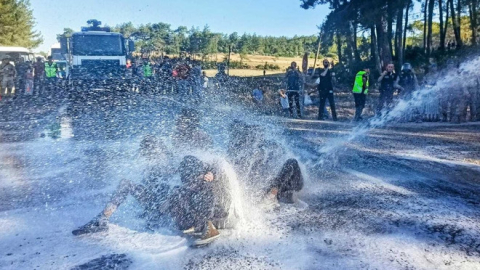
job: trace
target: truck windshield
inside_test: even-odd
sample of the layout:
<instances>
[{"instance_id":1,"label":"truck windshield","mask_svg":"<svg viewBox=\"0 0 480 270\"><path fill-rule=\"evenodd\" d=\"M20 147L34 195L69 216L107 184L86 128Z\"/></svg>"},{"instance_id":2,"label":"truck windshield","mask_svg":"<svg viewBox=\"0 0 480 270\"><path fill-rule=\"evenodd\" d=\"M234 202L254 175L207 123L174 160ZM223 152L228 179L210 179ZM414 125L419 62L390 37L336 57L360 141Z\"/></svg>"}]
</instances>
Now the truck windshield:
<instances>
[{"instance_id":1,"label":"truck windshield","mask_svg":"<svg viewBox=\"0 0 480 270\"><path fill-rule=\"evenodd\" d=\"M73 42L72 46L74 55L91 56L115 56L124 55L124 47L123 42L120 36L114 35L73 35Z\"/></svg>"}]
</instances>

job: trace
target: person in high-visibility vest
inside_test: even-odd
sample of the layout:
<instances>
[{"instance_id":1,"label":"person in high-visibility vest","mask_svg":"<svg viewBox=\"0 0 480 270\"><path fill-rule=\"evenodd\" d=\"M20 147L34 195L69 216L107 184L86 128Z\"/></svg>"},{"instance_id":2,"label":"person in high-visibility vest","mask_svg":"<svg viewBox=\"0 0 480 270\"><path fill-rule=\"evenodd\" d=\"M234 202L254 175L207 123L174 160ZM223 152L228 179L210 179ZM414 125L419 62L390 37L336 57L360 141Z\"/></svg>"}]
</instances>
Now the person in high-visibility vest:
<instances>
[{"instance_id":1,"label":"person in high-visibility vest","mask_svg":"<svg viewBox=\"0 0 480 270\"><path fill-rule=\"evenodd\" d=\"M362 71L358 72L356 76L354 86L352 91L354 96L355 102L355 108L356 108L354 121L358 121L362 120L361 116L364 108L365 107L366 97L368 93L369 81L370 70L367 68Z\"/></svg>"},{"instance_id":2,"label":"person in high-visibility vest","mask_svg":"<svg viewBox=\"0 0 480 270\"><path fill-rule=\"evenodd\" d=\"M149 78L153 76L153 69L149 61L145 61L143 67L143 74L145 78Z\"/></svg>"},{"instance_id":3,"label":"person in high-visibility vest","mask_svg":"<svg viewBox=\"0 0 480 270\"><path fill-rule=\"evenodd\" d=\"M57 65L53 60L51 56L50 57L49 55L48 60L45 64L45 75L48 81L49 80L55 80L57 76Z\"/></svg>"}]
</instances>

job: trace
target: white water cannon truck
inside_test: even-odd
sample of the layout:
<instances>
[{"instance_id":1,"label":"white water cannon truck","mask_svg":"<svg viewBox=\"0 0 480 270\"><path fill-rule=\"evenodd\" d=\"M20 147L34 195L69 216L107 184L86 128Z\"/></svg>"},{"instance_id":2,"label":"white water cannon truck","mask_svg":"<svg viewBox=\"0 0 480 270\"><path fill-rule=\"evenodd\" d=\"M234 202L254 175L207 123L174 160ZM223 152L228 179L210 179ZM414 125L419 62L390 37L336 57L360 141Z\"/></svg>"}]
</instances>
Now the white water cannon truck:
<instances>
[{"instance_id":1,"label":"white water cannon truck","mask_svg":"<svg viewBox=\"0 0 480 270\"><path fill-rule=\"evenodd\" d=\"M123 85L126 74L126 66L127 58L134 50L134 41L125 38L119 33L111 32L109 27L101 27L101 22L97 20L88 20L89 27L82 27L81 32L75 32L69 37L62 37L60 40L62 53L65 54L71 68L69 79L70 85L75 89L90 90L98 88L109 89L121 87Z\"/></svg>"}]
</instances>

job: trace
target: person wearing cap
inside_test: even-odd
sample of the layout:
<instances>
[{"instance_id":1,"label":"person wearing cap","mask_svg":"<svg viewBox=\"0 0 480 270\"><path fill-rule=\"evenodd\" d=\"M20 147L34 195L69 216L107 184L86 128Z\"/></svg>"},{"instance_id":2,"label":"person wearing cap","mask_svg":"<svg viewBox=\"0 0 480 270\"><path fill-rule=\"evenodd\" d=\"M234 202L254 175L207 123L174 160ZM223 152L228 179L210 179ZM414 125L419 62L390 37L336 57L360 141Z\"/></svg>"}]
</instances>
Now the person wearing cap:
<instances>
[{"instance_id":1,"label":"person wearing cap","mask_svg":"<svg viewBox=\"0 0 480 270\"><path fill-rule=\"evenodd\" d=\"M10 62L10 57L5 57L2 61L0 68L1 86L2 88L0 92L0 96L2 95L6 97L12 96L15 92L15 79L17 75L16 69L14 65Z\"/></svg>"}]
</instances>

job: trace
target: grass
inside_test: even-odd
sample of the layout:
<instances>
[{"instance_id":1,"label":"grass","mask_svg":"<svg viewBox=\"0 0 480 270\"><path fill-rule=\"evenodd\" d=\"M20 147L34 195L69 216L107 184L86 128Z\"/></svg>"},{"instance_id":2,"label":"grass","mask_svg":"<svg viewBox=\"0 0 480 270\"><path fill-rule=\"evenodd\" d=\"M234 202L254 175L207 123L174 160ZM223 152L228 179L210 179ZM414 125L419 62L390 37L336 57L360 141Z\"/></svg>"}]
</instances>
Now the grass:
<instances>
[{"instance_id":1,"label":"grass","mask_svg":"<svg viewBox=\"0 0 480 270\"><path fill-rule=\"evenodd\" d=\"M247 55L246 59L242 61L251 67L255 67L259 65L263 66L266 62L269 64L277 65L281 68L278 70L267 70L267 76L277 74L283 74L293 61L297 62L298 65L301 69L302 63L302 57L277 57L273 56L253 55ZM263 76L263 70L255 69L230 69L230 75L244 77ZM212 55L209 60L212 61L222 62L227 56L226 54L218 54L216 55ZM241 61L240 54L231 54L231 61ZM206 70L208 76L213 76L218 72L215 70ZM314 59L310 58L309 61L309 67L313 66ZM321 64L321 60L317 60L317 67Z\"/></svg>"},{"instance_id":2,"label":"grass","mask_svg":"<svg viewBox=\"0 0 480 270\"><path fill-rule=\"evenodd\" d=\"M249 69L231 69L229 73L231 76L248 77L254 77L263 76L263 70ZM276 70L272 71L267 71L266 74L267 76L274 75L282 74L285 72L282 70ZM212 77L216 75L217 74L217 70L213 69L209 69L211 70L205 70L208 77Z\"/></svg>"}]
</instances>

